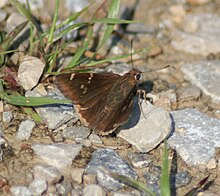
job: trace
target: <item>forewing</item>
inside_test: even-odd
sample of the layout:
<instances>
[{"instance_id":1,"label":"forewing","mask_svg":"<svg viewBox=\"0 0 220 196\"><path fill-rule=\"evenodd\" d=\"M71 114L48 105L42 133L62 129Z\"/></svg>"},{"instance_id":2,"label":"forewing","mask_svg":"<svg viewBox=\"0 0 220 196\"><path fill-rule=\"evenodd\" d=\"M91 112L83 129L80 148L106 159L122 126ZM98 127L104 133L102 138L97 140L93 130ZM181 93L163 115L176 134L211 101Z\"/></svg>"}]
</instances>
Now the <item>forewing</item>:
<instances>
[{"instance_id":1,"label":"forewing","mask_svg":"<svg viewBox=\"0 0 220 196\"><path fill-rule=\"evenodd\" d=\"M121 76L116 74L112 74L80 73L69 74L61 74L55 77L55 83L60 90L64 95L66 97L72 100L74 104L79 105L81 109L85 109L93 106L99 102L100 97L101 97L107 94L109 90L112 86L114 81L118 79Z\"/></svg>"}]
</instances>

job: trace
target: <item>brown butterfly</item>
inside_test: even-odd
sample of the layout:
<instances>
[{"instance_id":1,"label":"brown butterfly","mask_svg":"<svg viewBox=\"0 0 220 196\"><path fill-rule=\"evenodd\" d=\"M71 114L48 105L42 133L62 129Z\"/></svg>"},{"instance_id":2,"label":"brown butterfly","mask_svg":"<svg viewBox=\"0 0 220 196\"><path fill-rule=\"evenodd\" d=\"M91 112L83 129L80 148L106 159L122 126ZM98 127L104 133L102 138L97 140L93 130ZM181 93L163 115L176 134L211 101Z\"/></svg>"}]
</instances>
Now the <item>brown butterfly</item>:
<instances>
[{"instance_id":1,"label":"brown butterfly","mask_svg":"<svg viewBox=\"0 0 220 196\"><path fill-rule=\"evenodd\" d=\"M60 91L68 98L72 100L75 105L81 121L88 127L97 133L101 135L106 135L112 132L119 126L126 122L131 115L133 103L133 99L137 93L137 89L140 78L141 71L137 69L133 69L122 76L117 74L111 73L64 73L59 75L55 77L55 83Z\"/></svg>"}]
</instances>

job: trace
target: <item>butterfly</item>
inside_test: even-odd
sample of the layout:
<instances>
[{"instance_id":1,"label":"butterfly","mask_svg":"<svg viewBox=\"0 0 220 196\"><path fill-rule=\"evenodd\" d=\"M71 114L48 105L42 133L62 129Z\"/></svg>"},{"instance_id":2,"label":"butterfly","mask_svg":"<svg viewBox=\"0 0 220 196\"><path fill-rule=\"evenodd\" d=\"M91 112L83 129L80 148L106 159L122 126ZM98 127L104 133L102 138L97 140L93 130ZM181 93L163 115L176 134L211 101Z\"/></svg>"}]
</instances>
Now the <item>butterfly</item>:
<instances>
[{"instance_id":1,"label":"butterfly","mask_svg":"<svg viewBox=\"0 0 220 196\"><path fill-rule=\"evenodd\" d=\"M79 115L80 120L84 125L100 135L106 135L111 133L118 127L126 122L129 118L131 114L134 100L134 98L137 94L138 86L141 75L141 71L137 69L133 69L123 75L119 75L114 73L63 73L55 77L55 83L60 91L67 98L71 100L76 108L76 110Z\"/></svg>"}]
</instances>

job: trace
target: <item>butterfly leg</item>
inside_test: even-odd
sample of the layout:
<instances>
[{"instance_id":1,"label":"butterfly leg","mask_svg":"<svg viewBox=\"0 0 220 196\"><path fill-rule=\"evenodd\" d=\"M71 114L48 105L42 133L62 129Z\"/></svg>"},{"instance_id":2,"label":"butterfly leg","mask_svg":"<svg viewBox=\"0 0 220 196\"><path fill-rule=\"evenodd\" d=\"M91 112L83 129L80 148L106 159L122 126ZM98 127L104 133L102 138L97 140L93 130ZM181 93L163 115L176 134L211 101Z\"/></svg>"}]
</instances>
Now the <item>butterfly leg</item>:
<instances>
[{"instance_id":1,"label":"butterfly leg","mask_svg":"<svg viewBox=\"0 0 220 196\"><path fill-rule=\"evenodd\" d=\"M140 110L146 120L146 117L143 111L143 108L142 108L140 100L141 100L141 96L143 95L146 102L146 91L142 90L137 90L138 98L138 103Z\"/></svg>"}]
</instances>

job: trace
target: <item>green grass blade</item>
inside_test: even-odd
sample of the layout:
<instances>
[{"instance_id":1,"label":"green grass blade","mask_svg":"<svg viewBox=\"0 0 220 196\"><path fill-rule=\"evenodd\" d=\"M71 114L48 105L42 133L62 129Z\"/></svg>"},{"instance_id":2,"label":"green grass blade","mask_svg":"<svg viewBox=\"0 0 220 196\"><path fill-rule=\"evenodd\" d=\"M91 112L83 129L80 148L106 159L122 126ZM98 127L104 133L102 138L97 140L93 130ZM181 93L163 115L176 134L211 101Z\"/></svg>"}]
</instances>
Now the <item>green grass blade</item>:
<instances>
[{"instance_id":1,"label":"green grass blade","mask_svg":"<svg viewBox=\"0 0 220 196\"><path fill-rule=\"evenodd\" d=\"M26 97L18 95L8 95L2 92L0 92L0 98L6 101L10 104L18 106L23 106L28 107L33 106L39 106L53 104L67 104L72 102L70 100L66 100L54 99L46 97Z\"/></svg>"},{"instance_id":2,"label":"green grass blade","mask_svg":"<svg viewBox=\"0 0 220 196\"><path fill-rule=\"evenodd\" d=\"M112 0L110 6L108 16L108 18L115 19L119 16L118 15L120 4L120 0ZM114 24L107 24L107 27L104 33L103 37L102 37L98 47L97 51L105 44L107 40L111 35L114 29Z\"/></svg>"},{"instance_id":3,"label":"green grass blade","mask_svg":"<svg viewBox=\"0 0 220 196\"><path fill-rule=\"evenodd\" d=\"M56 0L55 3L55 14L54 15L52 24L49 36L48 42L51 43L52 43L53 39L53 36L55 29L58 16L59 1L60 0Z\"/></svg>"},{"instance_id":4,"label":"green grass blade","mask_svg":"<svg viewBox=\"0 0 220 196\"><path fill-rule=\"evenodd\" d=\"M68 65L67 66L66 68L71 68L77 65L77 63L81 57L88 48L90 42L91 42L93 30L92 26L89 26L89 27L86 37L85 41L83 43L82 49L81 47L75 54Z\"/></svg>"},{"instance_id":5,"label":"green grass blade","mask_svg":"<svg viewBox=\"0 0 220 196\"><path fill-rule=\"evenodd\" d=\"M43 121L41 117L35 112L33 108L29 107L22 107L22 110L30 117L37 123L43 123Z\"/></svg>"},{"instance_id":6,"label":"green grass blade","mask_svg":"<svg viewBox=\"0 0 220 196\"><path fill-rule=\"evenodd\" d=\"M84 26L86 26L90 24L87 22L81 22L83 23L79 23L71 25L68 27L64 29L60 32L58 34L54 35L53 42L57 41L58 40L65 35L70 31L72 30L76 30ZM44 36L46 36L45 34Z\"/></svg>"},{"instance_id":7,"label":"green grass blade","mask_svg":"<svg viewBox=\"0 0 220 196\"><path fill-rule=\"evenodd\" d=\"M166 140L164 140L163 157L162 168L162 172L161 176L160 185L161 195L164 196L169 196L171 195L170 190L170 180L169 169L168 152Z\"/></svg>"},{"instance_id":8,"label":"green grass blade","mask_svg":"<svg viewBox=\"0 0 220 196\"><path fill-rule=\"evenodd\" d=\"M126 20L111 18L102 18L100 19L95 19L90 21L91 25L93 23L100 23L113 24L111 25L118 24L125 24L136 23L139 21L130 20Z\"/></svg>"}]
</instances>

